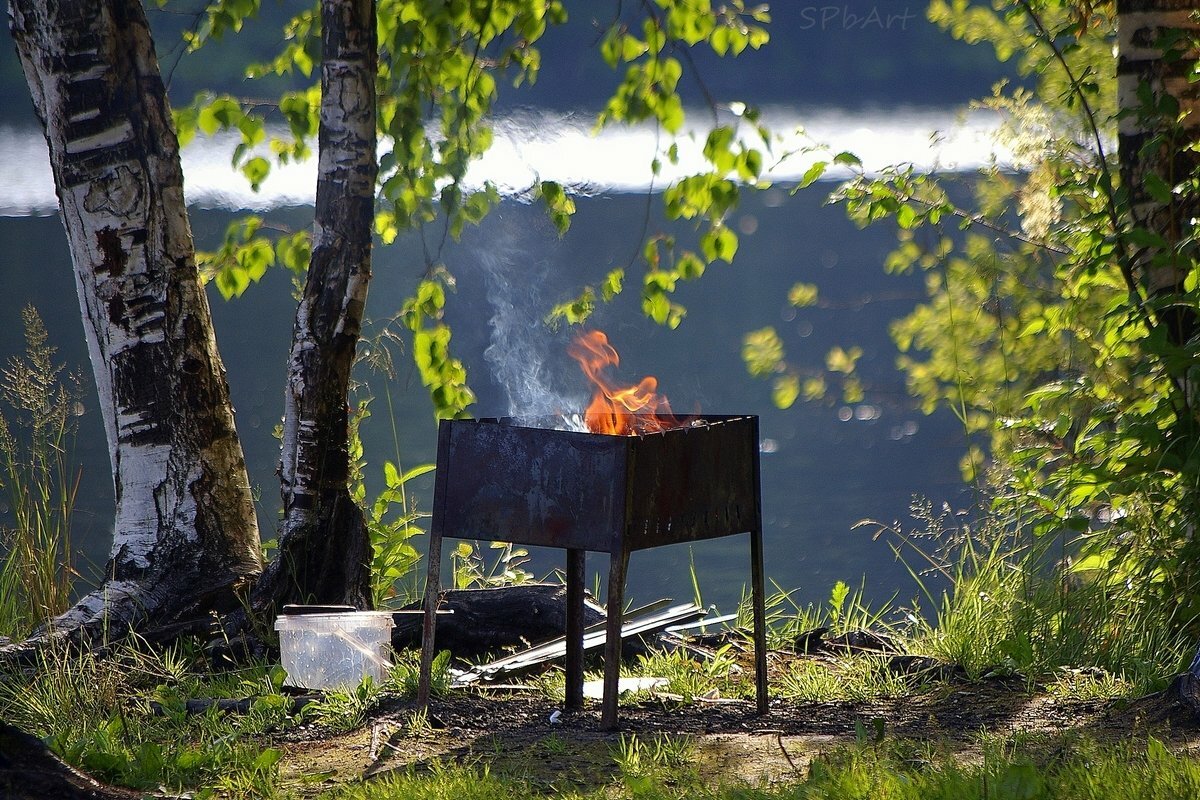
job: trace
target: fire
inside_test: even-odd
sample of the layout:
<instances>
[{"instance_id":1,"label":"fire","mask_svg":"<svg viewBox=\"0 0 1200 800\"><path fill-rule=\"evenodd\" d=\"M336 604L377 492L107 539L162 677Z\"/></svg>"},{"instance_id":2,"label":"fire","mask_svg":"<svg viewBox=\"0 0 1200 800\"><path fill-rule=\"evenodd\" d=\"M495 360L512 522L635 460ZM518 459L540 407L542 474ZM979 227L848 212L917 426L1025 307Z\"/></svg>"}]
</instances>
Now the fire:
<instances>
[{"instance_id":1,"label":"fire","mask_svg":"<svg viewBox=\"0 0 1200 800\"><path fill-rule=\"evenodd\" d=\"M620 365L618 353L609 343L606 335L600 331L591 331L580 334L568 348L568 352L579 364L584 373L595 386L596 390L585 412L585 423L591 432L619 435L632 435L663 430L679 425L672 413L666 397L657 393L658 380L650 375L634 385L619 388L604 375L606 368Z\"/></svg>"}]
</instances>

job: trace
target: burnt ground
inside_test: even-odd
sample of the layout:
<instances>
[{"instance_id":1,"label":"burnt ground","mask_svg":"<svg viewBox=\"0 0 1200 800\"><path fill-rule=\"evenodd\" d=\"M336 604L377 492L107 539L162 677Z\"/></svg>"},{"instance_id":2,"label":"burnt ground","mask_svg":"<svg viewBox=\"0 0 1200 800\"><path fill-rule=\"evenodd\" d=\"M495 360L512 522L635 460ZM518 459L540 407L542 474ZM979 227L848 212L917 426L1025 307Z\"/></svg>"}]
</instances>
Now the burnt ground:
<instances>
[{"instance_id":1,"label":"burnt ground","mask_svg":"<svg viewBox=\"0 0 1200 800\"><path fill-rule=\"evenodd\" d=\"M433 702L424 726L411 701L394 701L377 708L362 728L350 734L326 737L315 727L293 730L283 742L285 779L300 781L314 793L330 785L397 770L426 768L435 761L487 764L493 773L518 774L547 789L569 785L588 788L611 783L617 775L613 755L624 737L634 735L644 741L663 735L690 737L695 764L707 774L758 783L800 778L811 758L830 748L883 734L886 738L938 743L966 759L978 757L981 732L1000 737L1024 734L1051 749L1081 738L1102 742L1156 736L1177 751L1200 752L1200 726L1190 711L1163 693L1131 701L1071 700L1027 690L1023 681L946 682L903 697L866 702L804 702L772 699L768 715L757 716L752 702L683 703L646 694L621 706L619 732L600 731L598 702L590 702L585 710L549 721L557 703L543 693L459 691Z\"/></svg>"}]
</instances>

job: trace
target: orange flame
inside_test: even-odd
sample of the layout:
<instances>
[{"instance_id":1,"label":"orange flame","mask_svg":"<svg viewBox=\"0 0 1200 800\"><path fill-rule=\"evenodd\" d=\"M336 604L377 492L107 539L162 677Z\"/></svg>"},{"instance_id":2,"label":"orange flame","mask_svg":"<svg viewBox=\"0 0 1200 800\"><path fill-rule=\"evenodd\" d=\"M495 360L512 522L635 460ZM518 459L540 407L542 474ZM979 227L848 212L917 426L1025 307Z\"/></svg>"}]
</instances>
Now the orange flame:
<instances>
[{"instance_id":1,"label":"orange flame","mask_svg":"<svg viewBox=\"0 0 1200 800\"><path fill-rule=\"evenodd\" d=\"M587 427L591 432L619 435L632 435L663 430L678 425L665 396L657 394L657 379L652 376L645 377L635 385L619 388L603 374L606 367L619 365L619 356L602 331L580 333L568 348L568 354L576 360L585 374L597 389L584 415Z\"/></svg>"}]
</instances>

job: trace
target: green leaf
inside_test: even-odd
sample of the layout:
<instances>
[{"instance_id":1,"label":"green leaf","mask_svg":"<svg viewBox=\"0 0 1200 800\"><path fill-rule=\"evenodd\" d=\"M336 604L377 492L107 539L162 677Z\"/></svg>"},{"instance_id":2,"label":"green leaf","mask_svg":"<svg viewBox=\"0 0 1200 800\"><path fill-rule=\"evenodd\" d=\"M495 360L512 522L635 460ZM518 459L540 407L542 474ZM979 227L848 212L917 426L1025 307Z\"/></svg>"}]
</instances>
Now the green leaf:
<instances>
[{"instance_id":1,"label":"green leaf","mask_svg":"<svg viewBox=\"0 0 1200 800\"><path fill-rule=\"evenodd\" d=\"M385 461L384 466L384 475L386 485L390 488L398 487L402 485L402 480L399 472L395 464L390 461Z\"/></svg>"},{"instance_id":2,"label":"green leaf","mask_svg":"<svg viewBox=\"0 0 1200 800\"><path fill-rule=\"evenodd\" d=\"M270 770L276 766L283 756L282 751L276 748L265 748L258 754L253 763L253 770L263 772Z\"/></svg>"},{"instance_id":3,"label":"green leaf","mask_svg":"<svg viewBox=\"0 0 1200 800\"><path fill-rule=\"evenodd\" d=\"M240 106L233 98L223 96L214 99L200 110L197 120L198 127L207 135L211 136L222 130L233 128L243 116Z\"/></svg>"},{"instance_id":4,"label":"green leaf","mask_svg":"<svg viewBox=\"0 0 1200 800\"><path fill-rule=\"evenodd\" d=\"M829 371L842 373L848 375L854 371L857 360L861 357L863 352L861 348L856 346L846 350L839 346L835 346L829 350L826 356L826 367Z\"/></svg>"},{"instance_id":5,"label":"green leaf","mask_svg":"<svg viewBox=\"0 0 1200 800\"><path fill-rule=\"evenodd\" d=\"M784 349L782 341L772 326L747 333L743 338L742 357L750 375L757 377L764 377L775 373L783 367Z\"/></svg>"},{"instance_id":6,"label":"green leaf","mask_svg":"<svg viewBox=\"0 0 1200 800\"><path fill-rule=\"evenodd\" d=\"M702 237L702 248L710 261L721 260L731 264L738 249L738 237L729 227L721 226L712 229Z\"/></svg>"},{"instance_id":7,"label":"green leaf","mask_svg":"<svg viewBox=\"0 0 1200 800\"><path fill-rule=\"evenodd\" d=\"M632 62L644 54L650 49L647 43L639 40L635 37L629 34L625 34L620 37L619 43L620 49L620 60L627 62Z\"/></svg>"},{"instance_id":8,"label":"green leaf","mask_svg":"<svg viewBox=\"0 0 1200 800\"><path fill-rule=\"evenodd\" d=\"M681 278L685 280L693 280L702 276L706 270L705 262L694 253L690 251L684 251L677 259L675 265L676 270Z\"/></svg>"},{"instance_id":9,"label":"green leaf","mask_svg":"<svg viewBox=\"0 0 1200 800\"><path fill-rule=\"evenodd\" d=\"M645 314L658 324L666 324L670 315L670 304L664 293L658 291L644 296L642 307Z\"/></svg>"},{"instance_id":10,"label":"green leaf","mask_svg":"<svg viewBox=\"0 0 1200 800\"><path fill-rule=\"evenodd\" d=\"M801 283L796 283L790 289L788 295L788 300L791 305L797 308L807 307L815 305L818 301L818 288L815 284Z\"/></svg>"},{"instance_id":11,"label":"green leaf","mask_svg":"<svg viewBox=\"0 0 1200 800\"><path fill-rule=\"evenodd\" d=\"M1172 200L1173 193L1170 186L1159 176L1152 172L1147 172L1143 175L1142 182L1143 186L1153 199L1162 204L1169 204Z\"/></svg>"},{"instance_id":12,"label":"green leaf","mask_svg":"<svg viewBox=\"0 0 1200 800\"><path fill-rule=\"evenodd\" d=\"M609 272L601 285L601 295L605 302L609 302L622 291L625 272L623 268L618 268Z\"/></svg>"},{"instance_id":13,"label":"green leaf","mask_svg":"<svg viewBox=\"0 0 1200 800\"><path fill-rule=\"evenodd\" d=\"M240 169L250 183L252 190L256 192L260 189L261 185L270 173L271 166L267 160L261 157L253 157L245 162Z\"/></svg>"},{"instance_id":14,"label":"green leaf","mask_svg":"<svg viewBox=\"0 0 1200 800\"><path fill-rule=\"evenodd\" d=\"M820 179L827 169L828 163L823 161L818 161L813 164L805 171L798 184L798 188L806 188L819 179Z\"/></svg>"},{"instance_id":15,"label":"green leaf","mask_svg":"<svg viewBox=\"0 0 1200 800\"><path fill-rule=\"evenodd\" d=\"M773 385L772 394L772 401L777 408L782 409L790 408L800 396L800 382L798 376L789 374L776 379Z\"/></svg>"},{"instance_id":16,"label":"green leaf","mask_svg":"<svg viewBox=\"0 0 1200 800\"><path fill-rule=\"evenodd\" d=\"M427 463L412 468L403 473L400 477L400 485L417 478L435 471L436 465L432 463Z\"/></svg>"}]
</instances>

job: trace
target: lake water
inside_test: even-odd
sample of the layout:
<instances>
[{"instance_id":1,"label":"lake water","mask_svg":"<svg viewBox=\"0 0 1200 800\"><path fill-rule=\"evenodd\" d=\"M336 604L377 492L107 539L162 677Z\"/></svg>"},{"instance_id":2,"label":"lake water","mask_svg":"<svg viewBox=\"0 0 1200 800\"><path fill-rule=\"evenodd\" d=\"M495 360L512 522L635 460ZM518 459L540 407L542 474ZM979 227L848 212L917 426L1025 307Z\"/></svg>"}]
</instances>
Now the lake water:
<instances>
[{"instance_id":1,"label":"lake water","mask_svg":"<svg viewBox=\"0 0 1200 800\"><path fill-rule=\"evenodd\" d=\"M678 331L662 329L641 317L636 287L597 313L594 320L622 355L620 375L632 382L653 373L678 412L760 414L767 576L801 603L825 598L836 580L864 586L869 599L912 598L915 584L884 542L853 526L862 519L904 520L914 495L959 507L971 501L956 466L965 445L961 428L950 414L921 415L906 398L887 322L911 308L921 295L920 278L886 276L881 265L894 240L888 227L859 230L824 202L830 183L792 195L780 188L748 197L731 221L742 238L735 266L712 267L700 281L680 287L677 298L689 311ZM538 116L504 120L497 146L471 176L503 187L507 198L486 222L440 253L458 281L448 314L456 353L467 365L480 402L471 410L478 416L506 414L514 391L499 375L528 375L537 363L544 392L581 400L587 393L582 376L564 352L570 333L537 324L548 308L635 255L646 213L653 139L641 130L587 137L588 118ZM0 151L7 165L0 186L0 270L7 288L0 298L0 357L21 351L20 308L29 302L40 308L64 362L89 377L69 259L39 134L0 127ZM272 272L238 301L212 300L218 340L225 360L264 532L271 532L278 509L274 428L281 416L284 369L294 309L288 276ZM936 143L930 133L955 127L950 113L902 112L854 115L832 112L775 112L772 122L781 130L803 123L808 137L790 134L778 153L818 139L858 153L871 170L906 160L926 169L967 170L993 157L989 122L977 117ZM256 196L227 171L224 148L210 142L185 151L185 171L198 247L214 248L237 208L269 209L269 217L297 229L311 223L312 167L283 170ZM748 378L739 354L745 332L774 324L795 362L816 370L832 345L863 347L860 369L868 393L862 404L801 404L782 412L771 405L769 384ZM743 536L634 554L628 584L634 601L693 596L688 562L694 560L704 600L731 609L749 578L748 543ZM406 467L434 459L435 425L428 399L404 353L394 379L360 372L376 399L363 431L373 483L385 459L399 457ZM107 555L112 503L108 462L94 399L89 397L75 454L84 474L75 535L82 566L102 564ZM368 313L376 321L394 314L421 272L421 242L412 236L377 250ZM560 240L540 209L520 200L533 174L578 188L578 213L569 233ZM787 289L800 280L820 286L822 306L797 312L786 303ZM776 166L776 180L795 179L815 156L800 154ZM561 553L541 552L529 564L540 576L560 564ZM418 505L428 509L430 486L417 485ZM685 146L681 170L695 155ZM592 557L589 572L605 559Z\"/></svg>"}]
</instances>

